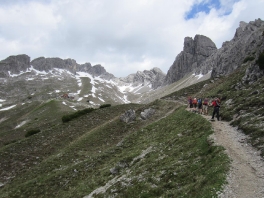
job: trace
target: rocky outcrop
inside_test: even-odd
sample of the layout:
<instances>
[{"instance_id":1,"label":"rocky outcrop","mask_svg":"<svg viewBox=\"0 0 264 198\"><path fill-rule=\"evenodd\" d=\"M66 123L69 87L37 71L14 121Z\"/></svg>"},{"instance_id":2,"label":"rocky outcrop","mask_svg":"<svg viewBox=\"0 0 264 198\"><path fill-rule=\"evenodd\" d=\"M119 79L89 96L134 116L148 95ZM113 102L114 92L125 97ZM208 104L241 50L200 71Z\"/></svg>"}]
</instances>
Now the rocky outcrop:
<instances>
[{"instance_id":1,"label":"rocky outcrop","mask_svg":"<svg viewBox=\"0 0 264 198\"><path fill-rule=\"evenodd\" d=\"M131 74L128 76L124 78L119 78L120 82L132 84L133 86L137 86L141 85L144 86L149 85L154 89L155 89L162 85L163 82L165 78L165 74L158 68L154 67L156 68L154 68L150 70L139 71L135 74Z\"/></svg>"},{"instance_id":2,"label":"rocky outcrop","mask_svg":"<svg viewBox=\"0 0 264 198\"><path fill-rule=\"evenodd\" d=\"M211 70L212 70L212 77L221 76L227 75L231 73L236 69L243 64L246 59L250 57L251 59L255 60L258 56L264 49L264 21L258 19L249 23L241 22L236 31L233 39L229 41L224 42L221 48L217 52L213 54L208 58L201 64L200 68L197 68L196 73L200 73L204 74Z\"/></svg>"},{"instance_id":3,"label":"rocky outcrop","mask_svg":"<svg viewBox=\"0 0 264 198\"><path fill-rule=\"evenodd\" d=\"M22 54L24 55L10 56L4 60L0 61L0 77L8 77L11 74L17 74L21 72L27 71L27 70L30 66L30 58L28 55ZM9 73L10 71L10 74Z\"/></svg>"},{"instance_id":4,"label":"rocky outcrop","mask_svg":"<svg viewBox=\"0 0 264 198\"><path fill-rule=\"evenodd\" d=\"M131 109L125 112L125 113L120 116L120 120L126 123L129 123L135 120L136 119L136 115L134 110Z\"/></svg>"},{"instance_id":5,"label":"rocky outcrop","mask_svg":"<svg viewBox=\"0 0 264 198\"><path fill-rule=\"evenodd\" d=\"M173 64L168 71L165 80L164 84L170 84L179 80L185 76L187 74L194 71L199 68L202 63L212 54L217 51L217 49L213 41L209 38L205 36L201 35L196 35L193 40L191 37L186 37L184 40L184 47L183 51L179 54L177 56Z\"/></svg>"},{"instance_id":6,"label":"rocky outcrop","mask_svg":"<svg viewBox=\"0 0 264 198\"><path fill-rule=\"evenodd\" d=\"M141 112L140 116L143 120L147 120L149 118L155 113L155 109L149 108L150 109L146 109L142 112Z\"/></svg>"}]
</instances>

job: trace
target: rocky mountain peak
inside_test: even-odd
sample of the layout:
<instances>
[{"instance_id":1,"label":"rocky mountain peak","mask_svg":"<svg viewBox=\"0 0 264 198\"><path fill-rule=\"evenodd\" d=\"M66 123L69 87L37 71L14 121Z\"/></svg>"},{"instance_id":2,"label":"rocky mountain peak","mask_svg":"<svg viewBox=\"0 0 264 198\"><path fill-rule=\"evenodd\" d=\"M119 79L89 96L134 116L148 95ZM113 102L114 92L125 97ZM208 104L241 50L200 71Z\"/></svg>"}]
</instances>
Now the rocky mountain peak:
<instances>
[{"instance_id":1,"label":"rocky mountain peak","mask_svg":"<svg viewBox=\"0 0 264 198\"><path fill-rule=\"evenodd\" d=\"M213 55L208 58L201 64L200 68L197 68L196 73L200 73L204 74L211 70L212 70L212 77L218 76L222 76L227 75L231 73L242 64L246 58L250 57L256 60L258 56L264 49L264 23L261 19L257 19L257 20L246 23L242 21L236 31L233 39L229 41L224 42L221 48L216 51Z\"/></svg>"},{"instance_id":2,"label":"rocky mountain peak","mask_svg":"<svg viewBox=\"0 0 264 198\"><path fill-rule=\"evenodd\" d=\"M165 75L160 68L155 67L150 70L150 71L154 73L155 74L161 74Z\"/></svg>"},{"instance_id":3,"label":"rocky mountain peak","mask_svg":"<svg viewBox=\"0 0 264 198\"><path fill-rule=\"evenodd\" d=\"M136 74L131 74L126 77L122 78L119 78L120 81L124 83L128 83L133 85L131 86L136 86L143 85L141 86L151 85L152 88L155 89L162 85L163 81L164 81L165 75L159 68L155 67L154 68L150 70L139 71L138 70Z\"/></svg>"},{"instance_id":4,"label":"rocky mountain peak","mask_svg":"<svg viewBox=\"0 0 264 198\"><path fill-rule=\"evenodd\" d=\"M190 37L185 37L183 51L178 55L177 56L173 64L167 73L164 84L170 84L179 80L187 74L191 72L200 67L201 63L203 63L207 57L208 57L212 54L217 50L216 46L213 41L209 38L205 36L201 35L196 35L194 38Z\"/></svg>"},{"instance_id":5,"label":"rocky mountain peak","mask_svg":"<svg viewBox=\"0 0 264 198\"><path fill-rule=\"evenodd\" d=\"M10 56L4 60L0 61L0 77L5 77L9 76L9 72L12 74L16 74L21 72L19 71L26 71L28 67L29 69L30 63L30 58L28 55L22 54L23 55L11 56Z\"/></svg>"}]
</instances>

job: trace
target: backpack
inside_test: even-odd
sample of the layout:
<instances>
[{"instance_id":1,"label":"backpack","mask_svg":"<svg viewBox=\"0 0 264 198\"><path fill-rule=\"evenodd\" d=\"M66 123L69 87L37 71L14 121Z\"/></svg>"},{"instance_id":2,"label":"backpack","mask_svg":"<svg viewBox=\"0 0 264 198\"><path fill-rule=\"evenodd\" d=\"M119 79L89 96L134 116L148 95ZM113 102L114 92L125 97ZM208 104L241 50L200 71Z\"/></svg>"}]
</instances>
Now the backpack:
<instances>
[{"instance_id":1,"label":"backpack","mask_svg":"<svg viewBox=\"0 0 264 198\"><path fill-rule=\"evenodd\" d=\"M220 99L217 99L216 101L216 105L220 107Z\"/></svg>"},{"instance_id":2,"label":"backpack","mask_svg":"<svg viewBox=\"0 0 264 198\"><path fill-rule=\"evenodd\" d=\"M195 99L193 99L193 102L192 100L193 104L197 104L197 100Z\"/></svg>"},{"instance_id":3,"label":"backpack","mask_svg":"<svg viewBox=\"0 0 264 198\"><path fill-rule=\"evenodd\" d=\"M198 100L198 104L202 104L202 99L199 98Z\"/></svg>"},{"instance_id":4,"label":"backpack","mask_svg":"<svg viewBox=\"0 0 264 198\"><path fill-rule=\"evenodd\" d=\"M204 105L208 105L208 99L204 99L203 104Z\"/></svg>"}]
</instances>

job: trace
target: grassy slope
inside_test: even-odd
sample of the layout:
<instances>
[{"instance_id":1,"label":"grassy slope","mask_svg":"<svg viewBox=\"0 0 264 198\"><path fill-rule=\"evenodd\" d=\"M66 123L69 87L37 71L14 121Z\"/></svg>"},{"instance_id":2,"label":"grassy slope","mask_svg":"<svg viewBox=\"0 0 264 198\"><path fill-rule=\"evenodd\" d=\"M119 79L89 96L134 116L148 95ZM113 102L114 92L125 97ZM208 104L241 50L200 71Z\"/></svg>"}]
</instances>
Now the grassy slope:
<instances>
[{"instance_id":1,"label":"grassy slope","mask_svg":"<svg viewBox=\"0 0 264 198\"><path fill-rule=\"evenodd\" d=\"M6 146L0 150L1 166L1 182L11 181L0 189L0 197L82 197L90 193L95 189L104 185L115 177L122 176L123 180L116 183L104 193L107 197L114 193L119 197L154 197L158 195L168 197L176 195L180 197L212 197L220 188L224 181L228 165L228 160L221 147L213 146L207 139L208 135L212 133L210 124L201 117L187 112L182 107L167 117L160 120L168 111L176 107L175 103L163 101L156 101L147 105L121 105L103 109L99 109L70 122L42 130L42 132L23 140ZM136 110L138 118L141 111L149 107L156 109L156 113L151 119L144 121L137 119L134 123L126 124L120 121L119 117L124 111L132 108ZM113 176L108 169L115 168L119 172ZM144 150L149 150L145 157L138 157ZM16 176L11 180L7 178Z\"/></svg>"},{"instance_id":2,"label":"grassy slope","mask_svg":"<svg viewBox=\"0 0 264 198\"><path fill-rule=\"evenodd\" d=\"M61 121L61 116L65 114L73 111L72 109L62 104L62 101L55 100L51 100L46 102L37 102L27 103L23 105L19 105L13 109L3 112L2 117L9 118L1 123L1 129L0 136L1 140L0 147L9 143L24 139L25 134L27 130L34 129L38 129L42 130L47 128L52 127ZM27 123L16 129L15 127L24 121Z\"/></svg>"}]
</instances>

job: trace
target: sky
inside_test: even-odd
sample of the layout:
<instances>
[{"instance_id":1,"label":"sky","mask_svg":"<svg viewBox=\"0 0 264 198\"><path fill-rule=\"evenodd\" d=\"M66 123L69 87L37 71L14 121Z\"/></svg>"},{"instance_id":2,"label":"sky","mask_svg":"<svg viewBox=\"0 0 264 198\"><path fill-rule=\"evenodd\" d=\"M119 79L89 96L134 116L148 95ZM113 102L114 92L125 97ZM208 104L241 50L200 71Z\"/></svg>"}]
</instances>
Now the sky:
<instances>
[{"instance_id":1,"label":"sky","mask_svg":"<svg viewBox=\"0 0 264 198\"><path fill-rule=\"evenodd\" d=\"M70 58L76 60L80 64L88 62L93 65L100 64L110 73L118 77L124 77L138 71L149 70L155 67L159 68L166 74L176 57L183 49L184 38L188 36L193 38L197 34L205 35L213 40L219 49L223 42L232 39L240 21L249 22L259 18L264 19L264 0L140 0L0 0L0 61L12 55L27 54L33 60L39 57L58 57L64 59Z\"/></svg>"}]
</instances>

